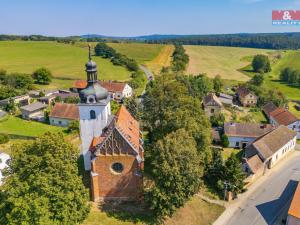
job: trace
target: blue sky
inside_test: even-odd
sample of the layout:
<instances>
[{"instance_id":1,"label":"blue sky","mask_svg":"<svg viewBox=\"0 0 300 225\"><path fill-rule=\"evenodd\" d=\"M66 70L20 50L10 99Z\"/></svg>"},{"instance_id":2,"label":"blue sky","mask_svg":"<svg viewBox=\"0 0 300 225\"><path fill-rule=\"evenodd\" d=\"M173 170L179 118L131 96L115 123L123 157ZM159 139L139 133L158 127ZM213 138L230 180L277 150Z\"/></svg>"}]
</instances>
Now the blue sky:
<instances>
[{"instance_id":1,"label":"blue sky","mask_svg":"<svg viewBox=\"0 0 300 225\"><path fill-rule=\"evenodd\" d=\"M274 9L300 9L300 0L0 0L1 5L0 12L0 34L36 34L62 36L88 34L98 34L118 36L131 36L153 34L208 34L231 33L240 33L249 32L253 33L270 32L281 32L300 31L300 26L296 27L284 27L272 26L271 21L271 11Z\"/></svg>"}]
</instances>

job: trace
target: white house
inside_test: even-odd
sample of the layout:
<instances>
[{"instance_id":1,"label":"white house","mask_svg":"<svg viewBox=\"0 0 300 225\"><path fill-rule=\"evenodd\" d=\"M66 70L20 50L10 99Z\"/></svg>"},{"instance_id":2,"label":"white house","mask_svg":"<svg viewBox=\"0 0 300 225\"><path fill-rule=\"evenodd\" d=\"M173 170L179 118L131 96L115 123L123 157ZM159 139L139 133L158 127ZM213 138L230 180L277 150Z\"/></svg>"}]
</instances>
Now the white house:
<instances>
[{"instance_id":1,"label":"white house","mask_svg":"<svg viewBox=\"0 0 300 225\"><path fill-rule=\"evenodd\" d=\"M79 120L79 113L78 106L74 104L68 104L56 103L49 115L49 121L51 125L57 126L68 127L70 123L71 122L75 120Z\"/></svg>"},{"instance_id":2,"label":"white house","mask_svg":"<svg viewBox=\"0 0 300 225\"><path fill-rule=\"evenodd\" d=\"M8 166L7 163L10 158L10 156L8 154L4 153L0 153L0 185L2 185L2 180L3 176L1 171Z\"/></svg>"},{"instance_id":3,"label":"white house","mask_svg":"<svg viewBox=\"0 0 300 225\"><path fill-rule=\"evenodd\" d=\"M229 143L229 147L238 148L244 148L249 144L256 140L258 138L274 129L273 125L267 124L243 123L237 123L229 122L224 124L224 134L228 137Z\"/></svg>"},{"instance_id":4,"label":"white house","mask_svg":"<svg viewBox=\"0 0 300 225\"><path fill-rule=\"evenodd\" d=\"M251 144L246 147L245 152L245 161L243 166L248 175L256 175L254 176L262 175L267 169L271 169L275 165L290 151L294 150L296 143L296 139L297 135L296 132L289 129L285 126L281 125L280 126L268 133L259 138Z\"/></svg>"},{"instance_id":5,"label":"white house","mask_svg":"<svg viewBox=\"0 0 300 225\"><path fill-rule=\"evenodd\" d=\"M300 119L298 118L285 108L276 108L276 109L270 112L269 115L269 119L270 123L277 126L279 125L283 125L288 127L289 129L294 131L297 132L297 139L300 139Z\"/></svg>"}]
</instances>

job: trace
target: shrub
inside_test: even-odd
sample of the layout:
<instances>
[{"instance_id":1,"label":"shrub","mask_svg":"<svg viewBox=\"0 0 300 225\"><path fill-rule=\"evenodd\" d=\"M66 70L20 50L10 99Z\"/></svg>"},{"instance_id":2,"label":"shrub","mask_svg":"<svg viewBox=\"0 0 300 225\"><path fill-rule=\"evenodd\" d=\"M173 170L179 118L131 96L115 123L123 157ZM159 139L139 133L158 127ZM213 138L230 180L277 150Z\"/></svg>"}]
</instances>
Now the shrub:
<instances>
[{"instance_id":1,"label":"shrub","mask_svg":"<svg viewBox=\"0 0 300 225\"><path fill-rule=\"evenodd\" d=\"M224 133L221 137L223 147L228 147L229 145L229 139L228 138Z\"/></svg>"},{"instance_id":2,"label":"shrub","mask_svg":"<svg viewBox=\"0 0 300 225\"><path fill-rule=\"evenodd\" d=\"M8 142L9 140L9 136L5 134L0 134L0 144L4 144Z\"/></svg>"},{"instance_id":3,"label":"shrub","mask_svg":"<svg viewBox=\"0 0 300 225\"><path fill-rule=\"evenodd\" d=\"M48 84L52 81L52 74L50 70L46 68L42 67L43 68L40 68L33 72L32 76L36 81L36 83L41 84L47 85Z\"/></svg>"}]
</instances>

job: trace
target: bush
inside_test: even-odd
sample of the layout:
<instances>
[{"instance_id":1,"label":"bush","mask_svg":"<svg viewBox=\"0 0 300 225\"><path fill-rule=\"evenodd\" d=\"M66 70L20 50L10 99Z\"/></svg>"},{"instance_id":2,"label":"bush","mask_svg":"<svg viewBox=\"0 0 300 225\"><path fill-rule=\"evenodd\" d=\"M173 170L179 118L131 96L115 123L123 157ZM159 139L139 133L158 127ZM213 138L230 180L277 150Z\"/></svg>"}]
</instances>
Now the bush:
<instances>
[{"instance_id":1,"label":"bush","mask_svg":"<svg viewBox=\"0 0 300 225\"><path fill-rule=\"evenodd\" d=\"M229 139L228 138L224 133L221 137L223 147L228 147L229 145Z\"/></svg>"},{"instance_id":2,"label":"bush","mask_svg":"<svg viewBox=\"0 0 300 225\"><path fill-rule=\"evenodd\" d=\"M9 136L5 134L0 134L0 144L4 144L8 142L9 140Z\"/></svg>"},{"instance_id":3,"label":"bush","mask_svg":"<svg viewBox=\"0 0 300 225\"><path fill-rule=\"evenodd\" d=\"M69 133L74 132L79 132L79 121L78 120L74 120L71 122L70 123L68 127L68 132L71 132Z\"/></svg>"},{"instance_id":4,"label":"bush","mask_svg":"<svg viewBox=\"0 0 300 225\"><path fill-rule=\"evenodd\" d=\"M41 84L47 85L48 84L52 81L52 74L50 70L46 68L42 67L43 68L40 68L33 72L32 76L36 81L36 83Z\"/></svg>"}]
</instances>

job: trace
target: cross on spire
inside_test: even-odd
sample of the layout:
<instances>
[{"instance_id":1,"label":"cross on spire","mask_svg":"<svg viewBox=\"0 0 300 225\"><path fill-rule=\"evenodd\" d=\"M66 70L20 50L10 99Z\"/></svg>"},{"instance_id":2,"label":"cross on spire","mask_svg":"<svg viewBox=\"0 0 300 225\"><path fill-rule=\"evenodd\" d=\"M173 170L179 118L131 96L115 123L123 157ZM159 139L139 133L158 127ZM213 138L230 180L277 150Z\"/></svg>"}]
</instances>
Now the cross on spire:
<instances>
[{"instance_id":1,"label":"cross on spire","mask_svg":"<svg viewBox=\"0 0 300 225\"><path fill-rule=\"evenodd\" d=\"M91 46L92 45L88 44L89 52L89 61L91 61Z\"/></svg>"}]
</instances>

